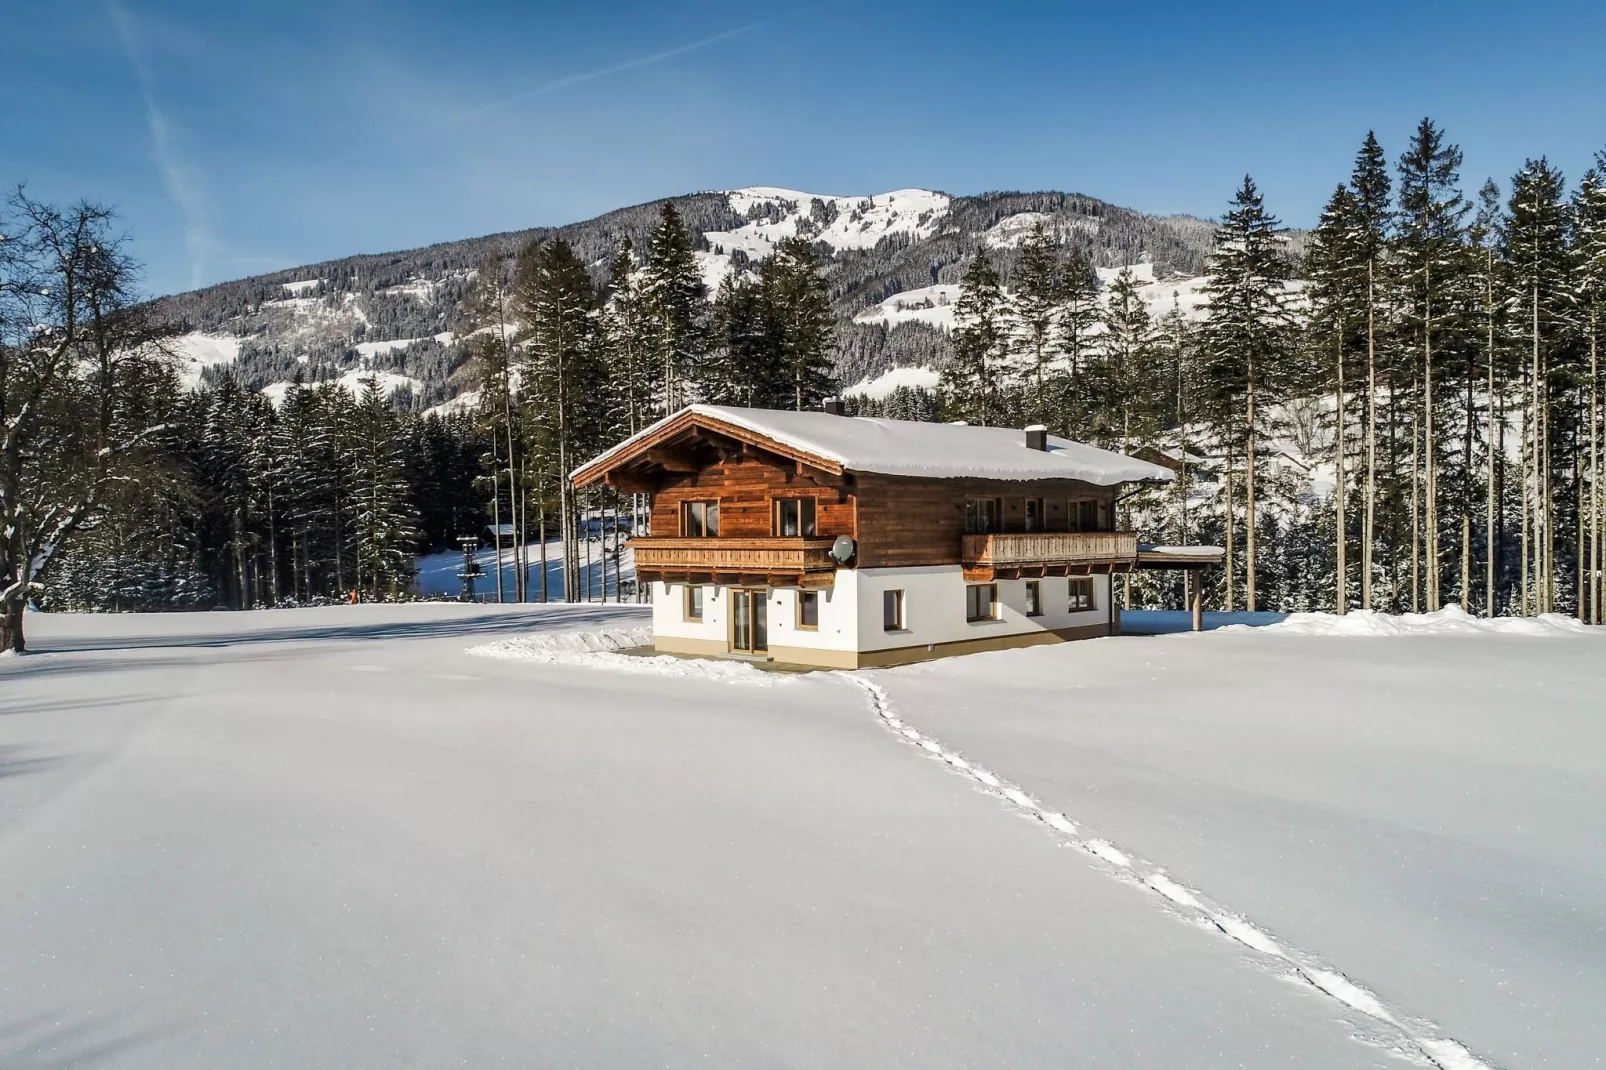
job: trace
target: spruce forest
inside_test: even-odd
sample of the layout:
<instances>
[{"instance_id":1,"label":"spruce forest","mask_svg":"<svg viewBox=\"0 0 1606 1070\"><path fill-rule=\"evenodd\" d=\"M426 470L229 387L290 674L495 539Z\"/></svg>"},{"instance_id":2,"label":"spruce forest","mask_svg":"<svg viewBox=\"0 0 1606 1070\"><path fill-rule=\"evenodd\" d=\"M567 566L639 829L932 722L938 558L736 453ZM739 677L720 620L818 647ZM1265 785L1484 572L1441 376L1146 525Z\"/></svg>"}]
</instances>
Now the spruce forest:
<instances>
[{"instance_id":1,"label":"spruce forest","mask_svg":"<svg viewBox=\"0 0 1606 1070\"><path fill-rule=\"evenodd\" d=\"M1606 468L1599 344L1606 311L1606 152L1572 185L1542 157L1468 194L1456 145L1427 119L1394 159L1368 134L1312 232L1293 242L1247 176L1213 229L1200 316L1146 305L1130 267L1101 283L1092 254L1048 218L1009 248L968 253L936 391L912 387L845 398L858 415L1050 428L1053 433L1168 463L1176 482L1123 500L1123 521L1147 541L1225 546L1211 609L1425 611L1455 602L1480 615L1564 612L1600 623ZM572 492L563 476L584 460L690 401L810 409L843 388L846 333L833 309L847 283L827 269L830 250L799 235L709 288L696 256L698 236L667 201L641 249L624 237L603 260L586 260L559 234L489 255L467 276L457 314L465 404L407 412L377 374L352 385L303 375L272 395L213 368L196 389L180 382L167 346L190 326L138 298L138 269L108 210L89 203L57 209L16 192L0 220L0 518L5 540L0 586L6 645L21 646L22 607L128 610L233 608L413 597L416 554L456 549L459 537L510 525L515 581L491 597L528 600L636 597L621 575L623 545L646 503L603 489ZM1181 591L1146 573L1124 586L1127 606L1181 608ZM562 565L554 584L543 561L549 551Z\"/></svg>"}]
</instances>

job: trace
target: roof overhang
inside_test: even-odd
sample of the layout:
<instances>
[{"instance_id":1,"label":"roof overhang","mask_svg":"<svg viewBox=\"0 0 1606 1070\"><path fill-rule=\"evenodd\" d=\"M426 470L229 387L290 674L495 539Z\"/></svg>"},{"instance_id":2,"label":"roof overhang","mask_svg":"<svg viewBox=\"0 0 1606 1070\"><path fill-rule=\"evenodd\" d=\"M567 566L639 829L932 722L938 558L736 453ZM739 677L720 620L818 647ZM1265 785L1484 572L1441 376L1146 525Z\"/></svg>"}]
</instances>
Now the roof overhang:
<instances>
[{"instance_id":1,"label":"roof overhang","mask_svg":"<svg viewBox=\"0 0 1606 1070\"><path fill-rule=\"evenodd\" d=\"M645 489L675 475L694 472L734 450L754 450L832 475L841 475L844 467L838 462L797 448L731 422L688 408L659 422L610 449L573 471L570 476L573 486L580 488L601 483L628 491Z\"/></svg>"}]
</instances>

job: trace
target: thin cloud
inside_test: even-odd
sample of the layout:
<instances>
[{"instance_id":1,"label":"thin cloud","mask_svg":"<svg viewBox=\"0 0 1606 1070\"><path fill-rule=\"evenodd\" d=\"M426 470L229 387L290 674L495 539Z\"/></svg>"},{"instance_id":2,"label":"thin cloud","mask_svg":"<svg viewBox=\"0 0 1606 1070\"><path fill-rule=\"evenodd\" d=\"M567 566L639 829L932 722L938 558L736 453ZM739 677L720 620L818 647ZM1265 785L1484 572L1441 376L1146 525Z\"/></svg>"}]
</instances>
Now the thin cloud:
<instances>
[{"instance_id":1,"label":"thin cloud","mask_svg":"<svg viewBox=\"0 0 1606 1070\"><path fill-rule=\"evenodd\" d=\"M204 259L212 244L204 199L192 180L190 172L174 147L170 123L155 98L149 73L138 45L135 27L131 18L118 0L108 0L108 13L117 30L125 53L136 75L144 105L154 158L168 196L184 219L185 244L189 255L192 287L202 285Z\"/></svg>"}]
</instances>

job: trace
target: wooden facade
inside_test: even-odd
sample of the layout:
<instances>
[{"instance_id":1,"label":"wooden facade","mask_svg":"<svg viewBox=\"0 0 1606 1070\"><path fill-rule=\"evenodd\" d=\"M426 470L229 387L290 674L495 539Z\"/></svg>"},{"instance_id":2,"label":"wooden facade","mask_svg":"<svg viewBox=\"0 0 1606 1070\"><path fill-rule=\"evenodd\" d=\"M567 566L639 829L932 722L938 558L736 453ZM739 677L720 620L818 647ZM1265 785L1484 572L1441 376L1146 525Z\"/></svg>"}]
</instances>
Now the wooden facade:
<instances>
[{"instance_id":1,"label":"wooden facade","mask_svg":"<svg viewBox=\"0 0 1606 1070\"><path fill-rule=\"evenodd\" d=\"M838 565L827 554L836 536L853 538L856 551L846 567L884 568L963 564L974 579L993 578L996 567L1054 569L1127 571L1135 560L1135 536L1104 538L1114 514L1115 489L1069 480L1016 481L913 477L837 471L753 441L750 435L696 424L656 444L646 444L596 476L624 489L652 493L649 535L633 539L638 575L643 581L690 583L762 583L774 586L815 586ZM788 498L812 499L813 531L786 537L777 528L777 503ZM686 507L717 503L717 534L688 531ZM991 501L991 532L967 532L967 501ZM977 543L973 535L999 535L999 539ZM1010 537L1031 534L1041 537L1021 542Z\"/></svg>"}]
</instances>

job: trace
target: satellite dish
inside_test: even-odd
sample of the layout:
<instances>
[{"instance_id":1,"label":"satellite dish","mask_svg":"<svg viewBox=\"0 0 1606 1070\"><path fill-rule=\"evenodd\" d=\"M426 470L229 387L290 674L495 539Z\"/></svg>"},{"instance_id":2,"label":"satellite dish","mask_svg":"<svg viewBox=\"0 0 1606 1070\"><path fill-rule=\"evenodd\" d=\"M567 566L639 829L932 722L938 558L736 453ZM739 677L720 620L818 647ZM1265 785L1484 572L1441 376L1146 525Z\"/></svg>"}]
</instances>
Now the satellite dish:
<instances>
[{"instance_id":1,"label":"satellite dish","mask_svg":"<svg viewBox=\"0 0 1606 1070\"><path fill-rule=\"evenodd\" d=\"M853 556L855 549L854 539L847 535L839 535L835 540L829 552L830 557L839 564L846 564Z\"/></svg>"}]
</instances>

